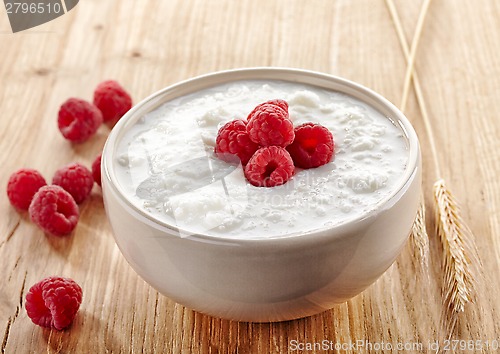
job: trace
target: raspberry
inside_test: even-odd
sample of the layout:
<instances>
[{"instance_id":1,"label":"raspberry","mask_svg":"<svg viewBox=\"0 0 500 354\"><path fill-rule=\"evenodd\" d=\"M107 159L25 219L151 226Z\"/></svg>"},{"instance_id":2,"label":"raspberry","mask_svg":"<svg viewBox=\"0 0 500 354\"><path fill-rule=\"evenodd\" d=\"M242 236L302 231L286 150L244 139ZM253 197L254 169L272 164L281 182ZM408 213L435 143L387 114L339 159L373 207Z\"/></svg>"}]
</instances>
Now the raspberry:
<instances>
[{"instance_id":1,"label":"raspberry","mask_svg":"<svg viewBox=\"0 0 500 354\"><path fill-rule=\"evenodd\" d=\"M306 169L309 168L318 167L327 163L331 160L334 152L334 143L332 134L327 128L321 125L312 123L305 123L295 128L295 139L293 143L287 147L287 149L293 159L295 166Z\"/></svg>"},{"instance_id":2,"label":"raspberry","mask_svg":"<svg viewBox=\"0 0 500 354\"><path fill-rule=\"evenodd\" d=\"M62 236L71 233L77 224L79 217L79 210L77 205L72 196L61 187L54 185L41 187L34 196L29 208L29 213L31 220L43 230L56 236Z\"/></svg>"},{"instance_id":3,"label":"raspberry","mask_svg":"<svg viewBox=\"0 0 500 354\"><path fill-rule=\"evenodd\" d=\"M102 114L96 106L84 100L76 98L70 98L62 104L58 113L58 127L64 137L69 140L76 143L81 143L89 139L93 135L94 135L99 127L103 123L103 118Z\"/></svg>"},{"instance_id":4,"label":"raspberry","mask_svg":"<svg viewBox=\"0 0 500 354\"><path fill-rule=\"evenodd\" d=\"M276 146L261 147L251 158L245 168L244 172L247 179L252 185L257 186L274 187L285 183L294 175L294 167L292 159L288 152L284 148Z\"/></svg>"},{"instance_id":5,"label":"raspberry","mask_svg":"<svg viewBox=\"0 0 500 354\"><path fill-rule=\"evenodd\" d=\"M71 279L53 276L46 278L32 286L26 296L25 307L29 318L37 325L61 330L69 326L73 321L80 306L82 299L82 289L76 282Z\"/></svg>"},{"instance_id":6,"label":"raspberry","mask_svg":"<svg viewBox=\"0 0 500 354\"><path fill-rule=\"evenodd\" d=\"M94 182L93 174L90 170L81 164L77 163L72 163L56 171L53 178L52 183L58 185L71 194L77 204L79 204L85 200L91 192Z\"/></svg>"},{"instance_id":7,"label":"raspberry","mask_svg":"<svg viewBox=\"0 0 500 354\"><path fill-rule=\"evenodd\" d=\"M250 114L248 118L247 130L252 141L262 146L279 146L284 147L292 143L294 136L293 122L288 117L288 112L277 105L269 103L265 103L256 107Z\"/></svg>"},{"instance_id":8,"label":"raspberry","mask_svg":"<svg viewBox=\"0 0 500 354\"><path fill-rule=\"evenodd\" d=\"M96 158L92 164L91 168L92 170L92 175L95 182L96 183L100 186L101 186L101 162L102 154L99 154Z\"/></svg>"},{"instance_id":9,"label":"raspberry","mask_svg":"<svg viewBox=\"0 0 500 354\"><path fill-rule=\"evenodd\" d=\"M108 80L101 83L95 88L93 102L102 112L104 122L110 122L113 124L117 122L132 106L132 101L131 97L119 83L113 80Z\"/></svg>"},{"instance_id":10,"label":"raspberry","mask_svg":"<svg viewBox=\"0 0 500 354\"><path fill-rule=\"evenodd\" d=\"M250 113L248 117L252 116L256 111L261 109L262 106L270 104L271 105L277 106L284 110L286 112L288 112L288 104L285 100L279 99L273 99L275 100L270 100L260 104L256 106L252 112Z\"/></svg>"},{"instance_id":11,"label":"raspberry","mask_svg":"<svg viewBox=\"0 0 500 354\"><path fill-rule=\"evenodd\" d=\"M234 120L225 124L219 131L216 140L215 152L219 158L225 161L230 162L234 161L234 154L238 157L243 165L246 165L248 161L258 148L258 145L251 140L247 131L247 123L242 120Z\"/></svg>"},{"instance_id":12,"label":"raspberry","mask_svg":"<svg viewBox=\"0 0 500 354\"><path fill-rule=\"evenodd\" d=\"M11 204L16 208L22 210L28 210L30 204L35 194L39 189L41 187L46 185L46 182L42 175L36 170L32 169L20 169L12 174L9 179L7 187L7 194Z\"/></svg>"},{"instance_id":13,"label":"raspberry","mask_svg":"<svg viewBox=\"0 0 500 354\"><path fill-rule=\"evenodd\" d=\"M285 100L279 99L275 99L273 100L267 101L268 104L272 104L277 106L281 108L287 112L288 112L288 104Z\"/></svg>"}]
</instances>

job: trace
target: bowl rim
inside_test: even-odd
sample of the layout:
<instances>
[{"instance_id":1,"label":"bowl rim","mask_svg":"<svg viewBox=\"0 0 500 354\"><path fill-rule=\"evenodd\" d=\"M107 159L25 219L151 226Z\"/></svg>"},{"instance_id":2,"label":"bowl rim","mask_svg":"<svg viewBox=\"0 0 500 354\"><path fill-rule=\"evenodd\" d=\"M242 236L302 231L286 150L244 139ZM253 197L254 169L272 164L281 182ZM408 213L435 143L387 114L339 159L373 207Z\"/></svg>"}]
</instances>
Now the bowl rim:
<instances>
[{"instance_id":1,"label":"bowl rim","mask_svg":"<svg viewBox=\"0 0 500 354\"><path fill-rule=\"evenodd\" d=\"M123 203L141 217L152 223L155 227L176 235L175 237L212 243L243 244L256 244L273 242L308 240L343 234L352 230L361 224L369 223L380 213L396 203L412 183L420 165L420 147L417 135L413 127L407 118L397 107L384 97L371 89L353 81L334 75L305 69L281 67L251 67L225 70L204 74L180 81L155 92L133 106L116 124L111 131L105 143L102 154L102 177L107 183L102 182L103 188L110 186ZM354 218L340 224L311 230L304 233L291 233L287 235L273 235L269 237L255 238L241 238L196 234L185 231L189 236L183 237L179 235L179 228L159 220L132 202L123 192L120 188L120 184L113 170L113 160L119 138L127 131L127 127L133 125L144 114L136 115L146 107L148 112L169 101L181 96L199 91L206 88L241 80L267 80L265 79L300 83L326 89L335 90L327 86L332 85L343 87L347 91L337 91L354 97L373 107L373 103L377 103L392 115L383 114L395 124L398 123L408 142L408 159L407 166L397 185L393 187L391 193L377 203L369 210ZM308 83L306 79L317 80L318 84ZM166 99L161 99L170 94L175 96ZM322 82L326 85L321 87L318 82ZM197 89L187 89L194 85Z\"/></svg>"}]
</instances>

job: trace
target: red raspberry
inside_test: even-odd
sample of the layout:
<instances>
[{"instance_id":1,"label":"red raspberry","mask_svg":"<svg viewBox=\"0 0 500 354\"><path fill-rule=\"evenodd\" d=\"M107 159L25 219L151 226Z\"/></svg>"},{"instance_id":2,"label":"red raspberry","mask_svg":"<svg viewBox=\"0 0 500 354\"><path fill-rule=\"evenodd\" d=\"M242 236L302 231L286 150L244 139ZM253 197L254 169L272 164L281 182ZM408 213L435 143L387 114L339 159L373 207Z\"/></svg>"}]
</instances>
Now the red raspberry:
<instances>
[{"instance_id":1,"label":"red raspberry","mask_svg":"<svg viewBox=\"0 0 500 354\"><path fill-rule=\"evenodd\" d=\"M276 146L270 146L268 147L263 147L256 151L246 166L244 172L247 179L252 185L257 186L274 187L285 183L294 175L294 167L292 159L288 152L284 148Z\"/></svg>"},{"instance_id":2,"label":"red raspberry","mask_svg":"<svg viewBox=\"0 0 500 354\"><path fill-rule=\"evenodd\" d=\"M295 128L295 139L293 143L287 147L287 149L293 159L295 166L306 169L320 166L329 162L333 156L334 150L334 143L332 134L327 128L321 125L312 123L305 123Z\"/></svg>"},{"instance_id":3,"label":"red raspberry","mask_svg":"<svg viewBox=\"0 0 500 354\"><path fill-rule=\"evenodd\" d=\"M277 106L281 108L286 112L288 112L288 104L285 100L279 99L273 99L275 100L270 100L260 104L256 106L252 112L250 113L248 117L252 116L256 111L261 109L262 106L270 104L271 105Z\"/></svg>"},{"instance_id":4,"label":"red raspberry","mask_svg":"<svg viewBox=\"0 0 500 354\"><path fill-rule=\"evenodd\" d=\"M85 200L91 192L94 182L93 174L90 170L81 164L77 163L72 163L56 171L53 178L52 183L61 187L71 194L77 204L79 204Z\"/></svg>"},{"instance_id":5,"label":"red raspberry","mask_svg":"<svg viewBox=\"0 0 500 354\"><path fill-rule=\"evenodd\" d=\"M48 277L32 286L26 296L25 307L29 318L37 325L61 330L69 326L73 321L80 306L82 299L82 289L76 282L71 279L59 277Z\"/></svg>"},{"instance_id":6,"label":"red raspberry","mask_svg":"<svg viewBox=\"0 0 500 354\"><path fill-rule=\"evenodd\" d=\"M100 83L95 89L93 103L102 111L104 122L110 122L113 124L117 122L132 106L132 101L131 97L119 83L113 80L108 80Z\"/></svg>"},{"instance_id":7,"label":"red raspberry","mask_svg":"<svg viewBox=\"0 0 500 354\"><path fill-rule=\"evenodd\" d=\"M289 108L288 104L285 100L279 99L275 99L267 102L267 103L272 104L278 106L287 112L288 112L288 108Z\"/></svg>"},{"instance_id":8,"label":"red raspberry","mask_svg":"<svg viewBox=\"0 0 500 354\"><path fill-rule=\"evenodd\" d=\"M101 162L102 154L99 154L96 158L92 164L91 168L92 170L92 175L95 182L96 183L100 186L101 186Z\"/></svg>"},{"instance_id":9,"label":"red raspberry","mask_svg":"<svg viewBox=\"0 0 500 354\"><path fill-rule=\"evenodd\" d=\"M96 106L84 100L76 98L70 98L61 105L58 115L58 127L64 137L72 142L79 143L86 141L93 135L94 135L103 121L103 117L102 114Z\"/></svg>"},{"instance_id":10,"label":"red raspberry","mask_svg":"<svg viewBox=\"0 0 500 354\"><path fill-rule=\"evenodd\" d=\"M252 141L262 146L278 146L285 147L293 142L294 136L293 122L288 117L288 112L277 105L269 103L265 103L256 107L248 117L247 130Z\"/></svg>"},{"instance_id":11,"label":"red raspberry","mask_svg":"<svg viewBox=\"0 0 500 354\"><path fill-rule=\"evenodd\" d=\"M234 120L227 123L221 128L219 130L216 140L215 152L219 158L225 161L230 162L234 161L234 154L238 157L243 165L246 165L248 161L258 148L257 144L250 140L247 130L247 122L240 120Z\"/></svg>"},{"instance_id":12,"label":"red raspberry","mask_svg":"<svg viewBox=\"0 0 500 354\"><path fill-rule=\"evenodd\" d=\"M29 208L29 213L31 220L43 230L56 236L62 236L71 233L76 226L79 218L79 210L77 205L72 196L61 187L54 185L41 187L34 196Z\"/></svg>"},{"instance_id":13,"label":"red raspberry","mask_svg":"<svg viewBox=\"0 0 500 354\"><path fill-rule=\"evenodd\" d=\"M22 210L28 210L30 204L34 195L39 189L41 187L46 185L46 182L42 175L36 170L32 169L21 169L12 174L9 179L7 187L7 194L11 204L16 208Z\"/></svg>"}]
</instances>

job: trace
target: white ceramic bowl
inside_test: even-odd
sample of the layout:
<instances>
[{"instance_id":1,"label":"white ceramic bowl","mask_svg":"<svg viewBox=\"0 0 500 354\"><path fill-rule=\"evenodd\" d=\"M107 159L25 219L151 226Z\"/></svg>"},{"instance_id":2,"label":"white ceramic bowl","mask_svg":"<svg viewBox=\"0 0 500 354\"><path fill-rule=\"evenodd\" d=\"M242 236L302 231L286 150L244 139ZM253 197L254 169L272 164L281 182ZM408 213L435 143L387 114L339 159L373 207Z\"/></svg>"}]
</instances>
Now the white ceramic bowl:
<instances>
[{"instance_id":1,"label":"white ceramic bowl","mask_svg":"<svg viewBox=\"0 0 500 354\"><path fill-rule=\"evenodd\" d=\"M282 321L313 315L356 296L382 275L398 256L407 239L418 207L421 184L421 160L418 139L410 123L398 109L383 97L360 85L334 76L302 70L281 68L251 68L214 73L188 80L161 90L138 104L123 117L111 132L104 149L102 161L102 184L105 207L119 248L134 270L147 282L164 295L189 308L218 317L242 321ZM399 125L407 139L409 148L409 161L403 180L389 197L378 204L375 210L347 223L304 236L258 239L239 239L197 235L181 238L174 230L133 205L120 188L113 166L117 144L125 131L147 112L172 99L209 87L233 81L250 79L279 80L298 82L346 93L374 107Z\"/></svg>"}]
</instances>

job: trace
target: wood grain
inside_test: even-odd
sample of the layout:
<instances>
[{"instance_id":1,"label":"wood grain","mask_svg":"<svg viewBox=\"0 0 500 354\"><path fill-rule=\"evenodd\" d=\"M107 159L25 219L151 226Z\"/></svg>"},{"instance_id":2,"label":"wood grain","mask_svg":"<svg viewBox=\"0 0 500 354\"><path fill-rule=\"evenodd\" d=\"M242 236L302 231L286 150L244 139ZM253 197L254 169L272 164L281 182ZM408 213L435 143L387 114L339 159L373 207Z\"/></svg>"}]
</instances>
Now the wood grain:
<instances>
[{"instance_id":1,"label":"wood grain","mask_svg":"<svg viewBox=\"0 0 500 354\"><path fill-rule=\"evenodd\" d=\"M175 0L157 1L84 0L67 15L33 29L11 35L5 12L0 9L0 113L0 185L5 186L11 173L22 166L39 169L49 181L56 168L76 160L89 166L103 145L109 131L104 125L88 143L71 146L57 131L56 118L59 105L70 96L90 99L96 83L109 78L118 79L132 94L136 102L169 84L200 74L230 68L256 66L283 66L304 68L335 74L360 82L399 105L407 63L384 0L286 1ZM316 316L288 322L267 324L238 323L214 318L188 310L154 291L132 271L116 247L104 211L100 191L96 186L91 197L81 207L81 219L75 232L66 239L45 235L30 222L26 214L15 212L4 195L0 202L0 269L4 277L0 289L0 353L276 353L319 352L323 350L299 351L293 343L355 343L360 340L372 343L423 343L422 349L407 352L433 352L427 344L441 339L438 326L441 302L441 251L435 235L431 189L435 174L418 103L411 91L406 112L418 132L423 149L424 185L430 241L430 257L428 276L412 263L411 250L406 248L393 266L372 286L356 298ZM442 172L462 205L463 214L476 236L485 279L480 279L480 298L462 316L452 339L500 341L500 297L500 179L500 99L500 4L494 0L442 0L431 3L414 62L435 132ZM82 307L71 329L62 332L52 331L32 325L24 310L24 298L30 286L47 275L72 276L85 290ZM398 0L396 4L409 44L413 37L421 1ZM334 351L342 353L397 353L397 349L364 348ZM480 352L474 349L456 352Z\"/></svg>"}]
</instances>

